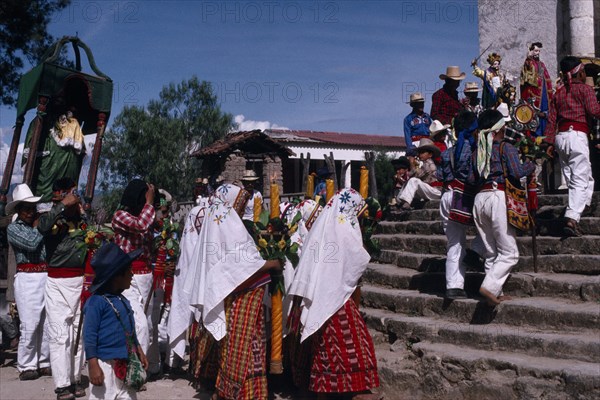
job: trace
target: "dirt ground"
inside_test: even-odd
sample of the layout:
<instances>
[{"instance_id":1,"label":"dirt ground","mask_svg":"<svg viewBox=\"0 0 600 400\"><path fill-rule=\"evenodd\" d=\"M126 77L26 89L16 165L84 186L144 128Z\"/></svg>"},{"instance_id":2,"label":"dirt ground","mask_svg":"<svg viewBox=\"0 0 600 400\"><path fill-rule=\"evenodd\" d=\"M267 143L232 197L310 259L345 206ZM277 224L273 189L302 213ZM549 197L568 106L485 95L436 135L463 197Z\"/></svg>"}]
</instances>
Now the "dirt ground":
<instances>
[{"instance_id":1,"label":"dirt ground","mask_svg":"<svg viewBox=\"0 0 600 400\"><path fill-rule=\"evenodd\" d=\"M7 351L0 355L0 400L56 400L52 377L42 377L33 381L19 381L16 366L16 351ZM167 377L156 381L146 383L147 390L138 393L138 400L190 399L209 400L212 393L204 391L198 391L189 385L189 381L184 377L173 379ZM285 387L272 394L274 400L304 399L308 397L291 394L285 394ZM83 382L88 382L86 375ZM89 389L86 392L89 397Z\"/></svg>"}]
</instances>

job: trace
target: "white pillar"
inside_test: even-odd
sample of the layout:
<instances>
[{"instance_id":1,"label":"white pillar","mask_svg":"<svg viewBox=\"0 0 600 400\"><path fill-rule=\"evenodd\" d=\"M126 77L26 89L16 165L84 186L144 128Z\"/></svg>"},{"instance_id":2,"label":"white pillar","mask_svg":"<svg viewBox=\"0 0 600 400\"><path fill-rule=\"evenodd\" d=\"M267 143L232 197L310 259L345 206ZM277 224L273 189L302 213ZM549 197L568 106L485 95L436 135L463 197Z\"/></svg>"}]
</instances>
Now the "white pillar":
<instances>
[{"instance_id":1,"label":"white pillar","mask_svg":"<svg viewBox=\"0 0 600 400\"><path fill-rule=\"evenodd\" d=\"M345 178L345 188L350 188L351 186L351 165L346 169ZM346 163L352 162L350 161L345 160L343 161L342 162L342 166L346 165Z\"/></svg>"},{"instance_id":2,"label":"white pillar","mask_svg":"<svg viewBox=\"0 0 600 400\"><path fill-rule=\"evenodd\" d=\"M595 53L594 36L594 7L593 0L569 0L570 27L570 46L571 54L575 56L594 57Z\"/></svg>"}]
</instances>

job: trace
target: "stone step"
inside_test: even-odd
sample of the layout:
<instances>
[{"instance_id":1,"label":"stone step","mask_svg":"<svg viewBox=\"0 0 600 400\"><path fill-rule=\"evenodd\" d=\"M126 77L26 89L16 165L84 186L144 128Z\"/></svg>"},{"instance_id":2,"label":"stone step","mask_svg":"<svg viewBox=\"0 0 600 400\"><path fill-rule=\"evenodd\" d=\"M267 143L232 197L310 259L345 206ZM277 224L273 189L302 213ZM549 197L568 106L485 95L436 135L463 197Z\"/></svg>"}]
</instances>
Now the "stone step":
<instances>
[{"instance_id":1,"label":"stone step","mask_svg":"<svg viewBox=\"0 0 600 400\"><path fill-rule=\"evenodd\" d=\"M566 207L568 203L568 194L555 194L553 195L538 195L538 208L550 206L557 206ZM440 200L432 200L426 202L422 204L423 209L439 209ZM592 208L595 205L600 204L600 192L594 192L592 199Z\"/></svg>"},{"instance_id":2,"label":"stone step","mask_svg":"<svg viewBox=\"0 0 600 400\"><path fill-rule=\"evenodd\" d=\"M487 306L484 302L473 299L447 300L441 296L416 292L412 290L403 290L380 287L366 283L362 287L362 301L365 306L372 308L383 309L415 316L432 316L436 315L452 321L476 323L501 323L520 326L531 326L540 329L596 329L600 320L600 306L594 302L573 302L562 299L533 297L513 299L502 303L494 308Z\"/></svg>"},{"instance_id":3,"label":"stone step","mask_svg":"<svg viewBox=\"0 0 600 400\"><path fill-rule=\"evenodd\" d=\"M554 254L556 255L539 255L537 260L538 268L538 272L571 273L575 274L594 275L600 274L600 255ZM425 271L434 272L445 271L445 256L407 252L398 250L383 249L379 255L373 259L382 263L387 263L424 272ZM515 272L534 272L533 257L521 255L517 264L512 271ZM467 271L483 271L483 269L474 269L467 266Z\"/></svg>"},{"instance_id":4,"label":"stone step","mask_svg":"<svg viewBox=\"0 0 600 400\"><path fill-rule=\"evenodd\" d=\"M568 399L591 400L600 398L599 364L575 360L564 360L526 355L519 352L504 352L476 349L444 343L432 343L425 341L412 345L410 350L395 349L381 345L377 347L376 351L382 384L381 392L393 399L413 399L417 400L434 399L491 400L518 399Z\"/></svg>"},{"instance_id":5,"label":"stone step","mask_svg":"<svg viewBox=\"0 0 600 400\"><path fill-rule=\"evenodd\" d=\"M475 325L467 323L451 322L432 317L409 316L388 311L368 308L361 308L361 312L369 327L383 333L387 334L391 342L398 340L408 345L425 341L466 346L478 349L487 350L519 352L533 356L577 360L596 363L600 362L600 343L596 330L582 330L575 332L555 332L530 329L503 324L485 325Z\"/></svg>"},{"instance_id":6,"label":"stone step","mask_svg":"<svg viewBox=\"0 0 600 400\"><path fill-rule=\"evenodd\" d=\"M389 249L398 250L435 255L441 255L446 254L446 237L441 235L394 234L377 234L372 237L378 241L382 249ZM591 255L598 254L600 247L600 236L587 235L587 236L567 238L566 239L546 236L537 238L537 249L539 255L556 254L587 254ZM531 237L517 237L517 244L520 256L532 256L532 241Z\"/></svg>"},{"instance_id":7,"label":"stone step","mask_svg":"<svg viewBox=\"0 0 600 400\"><path fill-rule=\"evenodd\" d=\"M600 276L586 276L571 274L537 273L521 273L517 272L511 274L503 288L504 294L516 297L556 297L584 301L600 301ZM363 277L365 281L374 284L399 289L409 289L429 293L444 293L446 288L445 271L421 273L412 269L403 268L388 264L378 264L370 263ZM478 272L467 272L465 279L465 289L470 296L477 297L479 288L486 274Z\"/></svg>"},{"instance_id":8,"label":"stone step","mask_svg":"<svg viewBox=\"0 0 600 400\"><path fill-rule=\"evenodd\" d=\"M387 234L405 233L406 234L425 234L444 235L442 222L440 218L436 221L422 221L418 220L402 221L383 221L379 223L378 229L378 233ZM538 236L551 236L562 237L563 233L564 219L549 220L545 219L538 219ZM580 227L586 235L600 235L600 218L592 217L585 217L580 219ZM467 234L473 236L477 233L474 225L467 228ZM523 236L530 236L526 232Z\"/></svg>"}]
</instances>

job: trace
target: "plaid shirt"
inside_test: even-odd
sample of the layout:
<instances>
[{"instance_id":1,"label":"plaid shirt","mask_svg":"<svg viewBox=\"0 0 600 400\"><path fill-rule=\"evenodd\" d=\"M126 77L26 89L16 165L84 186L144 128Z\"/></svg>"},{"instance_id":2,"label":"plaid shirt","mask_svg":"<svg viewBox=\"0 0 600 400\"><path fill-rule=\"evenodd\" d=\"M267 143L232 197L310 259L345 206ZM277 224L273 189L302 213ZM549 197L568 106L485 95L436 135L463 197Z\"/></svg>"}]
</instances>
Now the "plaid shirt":
<instances>
[{"instance_id":1,"label":"plaid shirt","mask_svg":"<svg viewBox=\"0 0 600 400\"><path fill-rule=\"evenodd\" d=\"M457 150L453 147L448 149L441 154L441 163L438 167L438 171L437 172L439 180L445 183L451 182L456 179L464 183L467 182L469 174L472 169L472 151L469 143L465 142L458 160L455 158L454 153Z\"/></svg>"},{"instance_id":2,"label":"plaid shirt","mask_svg":"<svg viewBox=\"0 0 600 400\"><path fill-rule=\"evenodd\" d=\"M504 141L502 163L500 157L500 142L494 141L492 151L490 163L490 173L484 183L492 183L490 182L504 183L503 169L502 164L506 165L507 175L519 179L531 174L535 171L535 164L527 160L523 165L520 161L518 151L513 145Z\"/></svg>"},{"instance_id":3,"label":"plaid shirt","mask_svg":"<svg viewBox=\"0 0 600 400\"><path fill-rule=\"evenodd\" d=\"M23 220L17 219L18 220L7 226L7 240L13 247L17 264L29 263L38 264L46 260L46 253L42 235L37 229L26 224Z\"/></svg>"},{"instance_id":4,"label":"plaid shirt","mask_svg":"<svg viewBox=\"0 0 600 400\"><path fill-rule=\"evenodd\" d=\"M546 141L549 143L554 143L556 131L559 128L556 126L562 122L578 122L589 126L588 119L590 117L600 118L600 105L596 98L593 88L583 83L574 81L568 91L566 87L561 87L555 94L551 101L548 120L548 124L545 131Z\"/></svg>"},{"instance_id":5,"label":"plaid shirt","mask_svg":"<svg viewBox=\"0 0 600 400\"><path fill-rule=\"evenodd\" d=\"M439 120L442 124L451 124L453 119L464 106L458 99L458 95L455 90L455 97L450 94L442 88L435 92L432 97L432 106L430 114L431 118L435 120Z\"/></svg>"},{"instance_id":6,"label":"plaid shirt","mask_svg":"<svg viewBox=\"0 0 600 400\"><path fill-rule=\"evenodd\" d=\"M123 210L118 210L113 217L112 222L112 226L115 233L114 241L124 252L128 253L137 249L144 249L143 255L147 261L151 259L153 236L152 224L155 218L155 211L152 205L145 204L138 218Z\"/></svg>"}]
</instances>

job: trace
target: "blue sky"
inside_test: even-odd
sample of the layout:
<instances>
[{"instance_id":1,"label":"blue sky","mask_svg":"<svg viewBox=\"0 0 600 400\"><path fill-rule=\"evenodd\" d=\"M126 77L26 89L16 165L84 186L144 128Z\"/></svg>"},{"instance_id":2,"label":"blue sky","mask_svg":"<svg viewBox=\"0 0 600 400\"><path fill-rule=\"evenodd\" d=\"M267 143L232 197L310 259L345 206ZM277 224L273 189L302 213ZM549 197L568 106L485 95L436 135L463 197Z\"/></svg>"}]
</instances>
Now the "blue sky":
<instances>
[{"instance_id":1,"label":"blue sky","mask_svg":"<svg viewBox=\"0 0 600 400\"><path fill-rule=\"evenodd\" d=\"M98 67L115 81L112 120L126 104L144 105L157 95L165 84L190 78L193 74L212 83L223 110L236 116L244 128L269 127L394 135L402 135L402 119L410 110L406 102L410 93L418 90L425 93L429 111L431 94L443 83L438 77L448 65L458 65L470 75L469 62L478 54L477 1L287 1L89 1L73 0L71 6L53 18L49 31L57 37L77 34L92 50ZM0 125L5 143L10 142L16 110L4 107L0 111Z\"/></svg>"}]
</instances>

